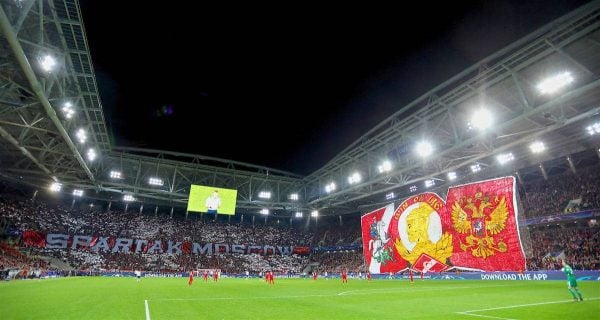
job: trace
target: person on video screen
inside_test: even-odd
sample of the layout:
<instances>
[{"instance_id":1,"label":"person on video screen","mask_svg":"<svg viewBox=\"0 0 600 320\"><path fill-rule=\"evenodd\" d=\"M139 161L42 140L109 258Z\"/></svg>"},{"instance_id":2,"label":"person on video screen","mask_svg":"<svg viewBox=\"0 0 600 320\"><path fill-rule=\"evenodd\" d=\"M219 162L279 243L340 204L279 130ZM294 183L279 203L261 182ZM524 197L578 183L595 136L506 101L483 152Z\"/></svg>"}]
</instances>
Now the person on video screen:
<instances>
[{"instance_id":1,"label":"person on video screen","mask_svg":"<svg viewBox=\"0 0 600 320\"><path fill-rule=\"evenodd\" d=\"M207 213L212 213L216 214L221 205L221 200L218 193L218 190L215 190L212 194L212 195L207 198L205 203L207 208Z\"/></svg>"}]
</instances>

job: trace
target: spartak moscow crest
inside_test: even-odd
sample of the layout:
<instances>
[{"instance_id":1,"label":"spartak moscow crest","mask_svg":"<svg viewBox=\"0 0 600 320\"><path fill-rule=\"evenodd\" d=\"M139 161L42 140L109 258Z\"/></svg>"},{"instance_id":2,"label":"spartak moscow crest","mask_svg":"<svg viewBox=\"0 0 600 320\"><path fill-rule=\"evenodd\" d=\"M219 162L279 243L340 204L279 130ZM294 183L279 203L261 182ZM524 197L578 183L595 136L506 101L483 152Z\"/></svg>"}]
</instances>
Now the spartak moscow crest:
<instances>
[{"instance_id":1,"label":"spartak moscow crest","mask_svg":"<svg viewBox=\"0 0 600 320\"><path fill-rule=\"evenodd\" d=\"M454 229L461 234L468 234L464 242L460 240L460 247L465 253L468 249L473 256L485 259L496 254L496 252L506 252L508 248L502 238L494 238L505 229L508 216L508 210L505 196L499 197L497 195L493 196L477 191L473 198L469 197L462 197L452 205L452 221Z\"/></svg>"}]
</instances>

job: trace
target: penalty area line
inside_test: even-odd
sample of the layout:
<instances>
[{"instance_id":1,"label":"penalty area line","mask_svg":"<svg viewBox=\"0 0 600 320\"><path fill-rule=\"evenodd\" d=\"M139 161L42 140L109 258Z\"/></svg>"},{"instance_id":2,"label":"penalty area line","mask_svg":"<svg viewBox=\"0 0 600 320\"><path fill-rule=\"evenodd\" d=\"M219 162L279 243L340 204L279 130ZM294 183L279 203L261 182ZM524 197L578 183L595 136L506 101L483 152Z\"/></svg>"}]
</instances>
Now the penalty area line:
<instances>
[{"instance_id":1,"label":"penalty area line","mask_svg":"<svg viewBox=\"0 0 600 320\"><path fill-rule=\"evenodd\" d=\"M150 320L151 319L150 316L148 301L149 300L145 300L145 310L146 320Z\"/></svg>"},{"instance_id":2,"label":"penalty area line","mask_svg":"<svg viewBox=\"0 0 600 320\"><path fill-rule=\"evenodd\" d=\"M573 300L560 300L558 301L554 301L535 303L514 305L508 306L490 308L457 312L455 313L459 314L477 317L496 319L509 320L517 320L515 319L492 316L477 314L476 313L499 310L508 309L520 308L525 307L545 305L554 304L568 303L572 303ZM594 297L590 298L586 298L583 302L591 300L599 300L600 297Z\"/></svg>"},{"instance_id":3,"label":"penalty area line","mask_svg":"<svg viewBox=\"0 0 600 320\"><path fill-rule=\"evenodd\" d=\"M491 316L475 314L466 312L455 312L458 314L470 316L474 317L478 317L494 319L509 320L516 320L518 319L507 318Z\"/></svg>"}]
</instances>

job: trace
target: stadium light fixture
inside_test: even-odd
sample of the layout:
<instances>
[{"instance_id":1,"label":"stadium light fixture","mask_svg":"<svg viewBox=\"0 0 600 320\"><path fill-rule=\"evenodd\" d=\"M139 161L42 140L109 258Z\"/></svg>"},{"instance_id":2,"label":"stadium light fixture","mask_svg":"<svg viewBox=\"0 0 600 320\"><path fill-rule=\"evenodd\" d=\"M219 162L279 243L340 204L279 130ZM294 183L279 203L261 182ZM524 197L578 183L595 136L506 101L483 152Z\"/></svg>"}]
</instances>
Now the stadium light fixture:
<instances>
[{"instance_id":1,"label":"stadium light fixture","mask_svg":"<svg viewBox=\"0 0 600 320\"><path fill-rule=\"evenodd\" d=\"M416 192L417 190L417 186L413 185L409 187L410 192Z\"/></svg>"},{"instance_id":2,"label":"stadium light fixture","mask_svg":"<svg viewBox=\"0 0 600 320\"><path fill-rule=\"evenodd\" d=\"M299 194L297 193L293 193L289 195L289 199L295 201L299 200Z\"/></svg>"},{"instance_id":3,"label":"stadium light fixture","mask_svg":"<svg viewBox=\"0 0 600 320\"><path fill-rule=\"evenodd\" d=\"M574 81L574 79L570 73L571 72L564 72L559 74L552 76L544 80L537 85L537 89L542 94L553 94Z\"/></svg>"},{"instance_id":4,"label":"stadium light fixture","mask_svg":"<svg viewBox=\"0 0 600 320\"><path fill-rule=\"evenodd\" d=\"M53 192L60 192L62 188L62 184L57 182L55 182L51 184L49 189Z\"/></svg>"},{"instance_id":5,"label":"stadium light fixture","mask_svg":"<svg viewBox=\"0 0 600 320\"><path fill-rule=\"evenodd\" d=\"M96 159L97 155L95 149L91 148L87 150L87 156L89 161L94 161Z\"/></svg>"},{"instance_id":6,"label":"stadium light fixture","mask_svg":"<svg viewBox=\"0 0 600 320\"><path fill-rule=\"evenodd\" d=\"M333 182L330 183L325 186L325 189L326 193L330 193L336 190L336 184Z\"/></svg>"},{"instance_id":7,"label":"stadium light fixture","mask_svg":"<svg viewBox=\"0 0 600 320\"><path fill-rule=\"evenodd\" d=\"M514 160L514 157L512 153L508 153L504 154L499 154L497 157L498 162L502 165L504 165L504 164Z\"/></svg>"},{"instance_id":8,"label":"stadium light fixture","mask_svg":"<svg viewBox=\"0 0 600 320\"><path fill-rule=\"evenodd\" d=\"M80 143L85 143L87 139L87 134L85 130L86 129L81 128L76 131L76 134L75 134Z\"/></svg>"},{"instance_id":9,"label":"stadium light fixture","mask_svg":"<svg viewBox=\"0 0 600 320\"><path fill-rule=\"evenodd\" d=\"M115 179L122 179L122 173L119 171L110 171L110 178Z\"/></svg>"},{"instance_id":10,"label":"stadium light fixture","mask_svg":"<svg viewBox=\"0 0 600 320\"><path fill-rule=\"evenodd\" d=\"M263 191L259 192L259 193L258 197L264 199L270 199L271 197L271 192L267 191Z\"/></svg>"},{"instance_id":11,"label":"stadium light fixture","mask_svg":"<svg viewBox=\"0 0 600 320\"><path fill-rule=\"evenodd\" d=\"M427 180L425 180L425 188L429 188L435 186L435 180L431 179Z\"/></svg>"},{"instance_id":12,"label":"stadium light fixture","mask_svg":"<svg viewBox=\"0 0 600 320\"><path fill-rule=\"evenodd\" d=\"M73 195L75 196L82 197L83 195L83 190L79 189L74 189L73 191Z\"/></svg>"},{"instance_id":13,"label":"stadium light fixture","mask_svg":"<svg viewBox=\"0 0 600 320\"><path fill-rule=\"evenodd\" d=\"M530 146L530 150L534 153L539 153L545 150L546 148L543 142L539 141L534 141Z\"/></svg>"},{"instance_id":14,"label":"stadium light fixture","mask_svg":"<svg viewBox=\"0 0 600 320\"><path fill-rule=\"evenodd\" d=\"M391 200L395 198L395 196L394 192L389 192L391 193L386 194L386 200Z\"/></svg>"},{"instance_id":15,"label":"stadium light fixture","mask_svg":"<svg viewBox=\"0 0 600 320\"><path fill-rule=\"evenodd\" d=\"M301 211L297 211L296 213L295 211L295 217L297 218L301 218L303 217L303 213Z\"/></svg>"},{"instance_id":16,"label":"stadium light fixture","mask_svg":"<svg viewBox=\"0 0 600 320\"><path fill-rule=\"evenodd\" d=\"M457 173L455 172L448 172L447 176L450 181L455 180L457 177Z\"/></svg>"},{"instance_id":17,"label":"stadium light fixture","mask_svg":"<svg viewBox=\"0 0 600 320\"><path fill-rule=\"evenodd\" d=\"M260 214L264 215L268 215L269 213L269 209L264 208L260 210Z\"/></svg>"},{"instance_id":18,"label":"stadium light fixture","mask_svg":"<svg viewBox=\"0 0 600 320\"><path fill-rule=\"evenodd\" d=\"M319 213L317 210L313 210L311 213L311 217L318 217Z\"/></svg>"},{"instance_id":19,"label":"stadium light fixture","mask_svg":"<svg viewBox=\"0 0 600 320\"><path fill-rule=\"evenodd\" d=\"M432 144L426 141L421 141L423 142L419 142L416 147L417 154L422 157L427 157L433 153L433 148Z\"/></svg>"},{"instance_id":20,"label":"stadium light fixture","mask_svg":"<svg viewBox=\"0 0 600 320\"><path fill-rule=\"evenodd\" d=\"M55 59L50 55L43 55L39 60L40 65L43 70L47 72L51 72L53 70L57 63Z\"/></svg>"},{"instance_id":21,"label":"stadium light fixture","mask_svg":"<svg viewBox=\"0 0 600 320\"><path fill-rule=\"evenodd\" d=\"M159 178L154 177L150 177L148 181L149 184L152 185L159 186L163 186L164 184L163 180Z\"/></svg>"},{"instance_id":22,"label":"stadium light fixture","mask_svg":"<svg viewBox=\"0 0 600 320\"><path fill-rule=\"evenodd\" d=\"M470 121L468 124L469 128L474 128L480 130L484 130L490 127L493 123L493 118L492 114L489 110L485 109L480 109L476 111L475 111L472 116Z\"/></svg>"},{"instance_id":23,"label":"stadium light fixture","mask_svg":"<svg viewBox=\"0 0 600 320\"><path fill-rule=\"evenodd\" d=\"M63 106L62 111L66 119L71 119L74 114L75 113L72 107L72 103L70 102L65 102Z\"/></svg>"},{"instance_id":24,"label":"stadium light fixture","mask_svg":"<svg viewBox=\"0 0 600 320\"><path fill-rule=\"evenodd\" d=\"M477 173L477 172L481 171L481 166L478 164L473 164L475 165L471 165L470 168L473 173Z\"/></svg>"},{"instance_id":25,"label":"stadium light fixture","mask_svg":"<svg viewBox=\"0 0 600 320\"><path fill-rule=\"evenodd\" d=\"M352 184L359 183L362 179L361 175L357 172L355 172L349 176L348 179L349 184Z\"/></svg>"},{"instance_id":26,"label":"stadium light fixture","mask_svg":"<svg viewBox=\"0 0 600 320\"><path fill-rule=\"evenodd\" d=\"M378 169L379 173L382 173L391 171L392 167L392 165L390 161L388 160L384 160L381 165L378 166Z\"/></svg>"},{"instance_id":27,"label":"stadium light fixture","mask_svg":"<svg viewBox=\"0 0 600 320\"><path fill-rule=\"evenodd\" d=\"M124 195L123 200L127 202L131 202L135 201L135 198L131 195Z\"/></svg>"},{"instance_id":28,"label":"stadium light fixture","mask_svg":"<svg viewBox=\"0 0 600 320\"><path fill-rule=\"evenodd\" d=\"M593 135L598 134L600 133L600 122L597 122L591 125L586 128L589 134L589 135Z\"/></svg>"}]
</instances>

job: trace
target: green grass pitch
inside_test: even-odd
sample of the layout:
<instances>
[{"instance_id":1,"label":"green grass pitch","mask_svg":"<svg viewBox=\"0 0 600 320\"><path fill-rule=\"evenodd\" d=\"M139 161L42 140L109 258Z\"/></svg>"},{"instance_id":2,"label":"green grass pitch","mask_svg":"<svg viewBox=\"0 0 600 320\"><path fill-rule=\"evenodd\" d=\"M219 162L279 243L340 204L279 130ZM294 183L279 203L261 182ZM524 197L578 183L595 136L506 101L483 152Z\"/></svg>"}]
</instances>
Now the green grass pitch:
<instances>
[{"instance_id":1,"label":"green grass pitch","mask_svg":"<svg viewBox=\"0 0 600 320\"><path fill-rule=\"evenodd\" d=\"M222 319L470 319L578 319L600 319L600 282L580 282L580 289L584 295L584 302L573 302L566 286L566 281L520 281L415 280L412 284L405 280L362 280L350 279L348 284L342 284L339 279L276 279L272 287L257 279L220 279L218 283L204 282L199 277L190 288L186 278L143 278L139 283L133 278L78 277L57 279L0 282L0 319Z\"/></svg>"}]
</instances>

